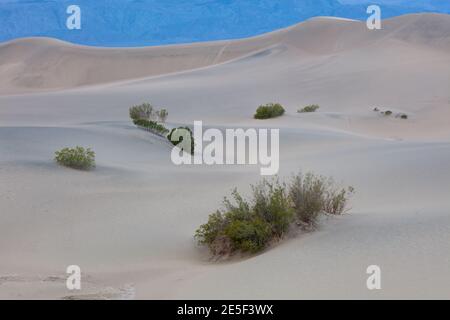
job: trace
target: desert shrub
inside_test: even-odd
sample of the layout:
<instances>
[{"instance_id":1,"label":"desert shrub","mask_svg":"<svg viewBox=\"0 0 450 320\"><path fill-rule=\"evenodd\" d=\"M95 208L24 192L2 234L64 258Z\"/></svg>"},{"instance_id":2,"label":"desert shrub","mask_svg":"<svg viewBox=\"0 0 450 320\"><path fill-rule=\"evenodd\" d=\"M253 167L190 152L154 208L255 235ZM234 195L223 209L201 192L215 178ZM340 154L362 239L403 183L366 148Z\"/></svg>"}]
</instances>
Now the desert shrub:
<instances>
[{"instance_id":1,"label":"desert shrub","mask_svg":"<svg viewBox=\"0 0 450 320\"><path fill-rule=\"evenodd\" d=\"M402 119L406 119L404 120L408 119L408 115L406 114L401 114L400 117Z\"/></svg>"},{"instance_id":2,"label":"desert shrub","mask_svg":"<svg viewBox=\"0 0 450 320\"><path fill-rule=\"evenodd\" d=\"M135 125L157 134L164 135L166 134L170 131L162 125L156 122L144 119L136 119L132 121Z\"/></svg>"},{"instance_id":3,"label":"desert shrub","mask_svg":"<svg viewBox=\"0 0 450 320\"><path fill-rule=\"evenodd\" d=\"M384 115L389 116L393 114L393 112L389 110L388 110L384 112Z\"/></svg>"},{"instance_id":4,"label":"desert shrub","mask_svg":"<svg viewBox=\"0 0 450 320\"><path fill-rule=\"evenodd\" d=\"M265 180L257 186L252 186L254 203L253 209L256 215L262 218L269 223L273 234L280 237L286 232L287 232L294 216L294 212L292 208L288 193L286 191L286 185L278 183L278 181L272 182Z\"/></svg>"},{"instance_id":5,"label":"desert shrub","mask_svg":"<svg viewBox=\"0 0 450 320\"><path fill-rule=\"evenodd\" d=\"M311 228L315 227L317 223L317 220L324 207L326 187L326 181L324 177L313 175L315 174L309 173L303 175L300 173L293 177L290 185L289 186L289 192L298 223L304 227Z\"/></svg>"},{"instance_id":6,"label":"desert shrub","mask_svg":"<svg viewBox=\"0 0 450 320\"><path fill-rule=\"evenodd\" d=\"M270 243L283 237L294 225L299 225L305 229L313 229L317 225L320 214L326 213L336 215L343 214L346 210L350 195L354 192L353 188L341 189L337 188L332 180L309 173L305 175L299 174L294 176L289 184L281 183L277 180L270 181L264 180L252 188L252 196L250 200L244 199L236 189L232 192L232 200L225 198L223 202L223 208L210 215L207 223L200 226L194 235L199 244L208 246L213 255L222 256L240 252L256 253L266 248Z\"/></svg>"},{"instance_id":7,"label":"desert shrub","mask_svg":"<svg viewBox=\"0 0 450 320\"><path fill-rule=\"evenodd\" d=\"M173 135L177 130L186 130L189 132L190 136L191 143L190 150L184 150L192 154L194 154L195 144L194 138L192 130L188 127L178 127L180 128L175 128L171 130L169 134L167 136L168 140L174 145L176 146L180 144L183 140L183 136L180 137L177 141Z\"/></svg>"},{"instance_id":8,"label":"desert shrub","mask_svg":"<svg viewBox=\"0 0 450 320\"><path fill-rule=\"evenodd\" d=\"M251 202L245 200L235 189L232 194L233 202L226 197L223 203L224 207L223 211L218 211L210 216L207 223L201 226L196 232L196 237L200 244L208 245L212 253L216 255L230 254L236 251L255 253L264 249L273 240L282 237L288 230L292 222L294 217L289 198L287 194L285 186L276 182L270 182L265 180L256 186L252 186L253 192L253 197Z\"/></svg>"},{"instance_id":9,"label":"desert shrub","mask_svg":"<svg viewBox=\"0 0 450 320\"><path fill-rule=\"evenodd\" d=\"M81 170L87 170L95 167L95 153L89 148L86 149L82 147L78 146L74 148L64 148L61 150L55 152L55 161L59 164L68 167Z\"/></svg>"},{"instance_id":10,"label":"desert shrub","mask_svg":"<svg viewBox=\"0 0 450 320\"><path fill-rule=\"evenodd\" d=\"M243 252L255 253L264 249L271 238L271 228L270 224L258 217L254 217L249 220L232 220L227 225L224 231L224 235L228 238L232 245L231 249L234 251L239 250Z\"/></svg>"},{"instance_id":11,"label":"desert shrub","mask_svg":"<svg viewBox=\"0 0 450 320\"><path fill-rule=\"evenodd\" d=\"M150 120L154 115L153 111L153 107L151 104L147 103L142 103L144 104L134 106L129 109L129 114L131 119L134 120L141 120L139 119Z\"/></svg>"},{"instance_id":12,"label":"desert shrub","mask_svg":"<svg viewBox=\"0 0 450 320\"><path fill-rule=\"evenodd\" d=\"M353 187L338 189L331 183L330 183L325 193L325 196L323 209L326 213L334 215L340 215L346 212L348 203L350 197L355 192Z\"/></svg>"},{"instance_id":13,"label":"desert shrub","mask_svg":"<svg viewBox=\"0 0 450 320\"><path fill-rule=\"evenodd\" d=\"M165 123L166 120L168 116L168 113L166 109L162 109L157 111L156 110L156 114L157 116L159 121L163 123Z\"/></svg>"},{"instance_id":14,"label":"desert shrub","mask_svg":"<svg viewBox=\"0 0 450 320\"><path fill-rule=\"evenodd\" d=\"M320 107L319 105L313 104L314 105L309 105L304 107L304 108L298 110L298 113L308 113L317 111Z\"/></svg>"},{"instance_id":15,"label":"desert shrub","mask_svg":"<svg viewBox=\"0 0 450 320\"><path fill-rule=\"evenodd\" d=\"M282 115L286 112L285 111L282 105L278 103L270 103L268 104L259 106L256 111L255 115L254 116L255 119L267 119L277 117Z\"/></svg>"}]
</instances>

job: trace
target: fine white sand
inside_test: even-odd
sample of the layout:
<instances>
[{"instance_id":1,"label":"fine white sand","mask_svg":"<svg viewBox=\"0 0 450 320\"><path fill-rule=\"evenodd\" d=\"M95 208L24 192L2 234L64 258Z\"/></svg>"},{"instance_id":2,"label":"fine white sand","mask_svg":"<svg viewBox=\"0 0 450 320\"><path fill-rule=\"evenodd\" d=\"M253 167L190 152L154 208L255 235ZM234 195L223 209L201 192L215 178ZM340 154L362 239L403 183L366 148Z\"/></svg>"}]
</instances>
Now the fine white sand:
<instances>
[{"instance_id":1,"label":"fine white sand","mask_svg":"<svg viewBox=\"0 0 450 320\"><path fill-rule=\"evenodd\" d=\"M288 298L449 298L450 288L450 15L423 14L404 16L384 21L382 31L369 31L361 21L317 18L283 30L249 39L178 46L132 49L103 49L77 46L50 39L23 39L0 45L0 248L0 298L164 299L169 298ZM280 128L280 176L286 177L300 169L330 176L356 188L350 215L325 220L318 231L291 238L255 257L227 262L211 262L207 250L197 247L193 239L194 230L219 206L224 195L236 186L244 193L260 178L258 166L174 166L170 159L170 146L164 141L134 127L128 118L128 106L147 101L169 110L169 125L188 124L201 119L206 126L234 128L261 127ZM91 146L97 154L97 168L89 173L58 167L52 160L55 149L73 145ZM286 116L259 122L251 118L258 104L274 101L286 105ZM69 292L65 287L65 267L77 264L83 270L82 292ZM369 291L366 287L366 268L373 263L382 268L382 291ZM371 110L375 107L409 114L409 120L385 117ZM297 108L314 103L320 104L319 113L298 115Z\"/></svg>"}]
</instances>

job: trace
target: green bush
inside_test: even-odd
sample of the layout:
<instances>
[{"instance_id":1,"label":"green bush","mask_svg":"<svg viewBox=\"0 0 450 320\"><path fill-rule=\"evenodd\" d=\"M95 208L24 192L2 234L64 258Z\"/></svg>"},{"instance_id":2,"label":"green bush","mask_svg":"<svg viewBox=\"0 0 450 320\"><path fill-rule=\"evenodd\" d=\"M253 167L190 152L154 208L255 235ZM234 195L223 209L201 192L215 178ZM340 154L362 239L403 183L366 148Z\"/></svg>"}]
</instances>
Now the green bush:
<instances>
[{"instance_id":1,"label":"green bush","mask_svg":"<svg viewBox=\"0 0 450 320\"><path fill-rule=\"evenodd\" d=\"M304 227L313 228L316 226L318 217L323 211L325 202L326 182L325 177L317 176L311 173L307 174L303 176L301 173L293 177L289 189L289 193L292 200L296 216L298 220L298 223Z\"/></svg>"},{"instance_id":2,"label":"green bush","mask_svg":"<svg viewBox=\"0 0 450 320\"><path fill-rule=\"evenodd\" d=\"M389 116L393 114L393 112L389 110L388 110L384 112L384 115Z\"/></svg>"},{"instance_id":3,"label":"green bush","mask_svg":"<svg viewBox=\"0 0 450 320\"><path fill-rule=\"evenodd\" d=\"M278 103L270 103L268 104L259 106L254 117L256 119L267 119L277 117L282 115L286 112L285 111L282 105Z\"/></svg>"},{"instance_id":4,"label":"green bush","mask_svg":"<svg viewBox=\"0 0 450 320\"><path fill-rule=\"evenodd\" d=\"M165 135L170 131L162 125L157 123L157 122L152 121L143 119L135 119L137 120L133 120L133 122L136 126L141 127L156 134Z\"/></svg>"},{"instance_id":5,"label":"green bush","mask_svg":"<svg viewBox=\"0 0 450 320\"><path fill-rule=\"evenodd\" d=\"M89 148L86 149L82 147L78 146L74 148L65 148L61 150L55 152L55 161L59 164L68 167L81 170L88 170L95 167L95 153Z\"/></svg>"},{"instance_id":6,"label":"green bush","mask_svg":"<svg viewBox=\"0 0 450 320\"><path fill-rule=\"evenodd\" d=\"M143 104L131 107L129 110L129 114L131 119L134 120L144 119L145 120L151 120L154 115L153 111L153 107L151 104L147 103L143 103Z\"/></svg>"},{"instance_id":7,"label":"green bush","mask_svg":"<svg viewBox=\"0 0 450 320\"><path fill-rule=\"evenodd\" d=\"M349 197L354 192L353 188L341 189L336 188L332 180L309 173L305 175L299 174L295 176L288 185L275 180L271 182L264 180L259 184L252 187L252 196L250 201L243 198L236 189L232 193L232 200L225 198L223 204L223 208L210 215L207 223L200 226L194 234L199 244L208 246L213 255L224 256L239 252L257 253L264 249L275 240L281 239L295 225L308 229L316 227L319 215L325 213L337 215L345 212Z\"/></svg>"},{"instance_id":8,"label":"green bush","mask_svg":"<svg viewBox=\"0 0 450 320\"><path fill-rule=\"evenodd\" d=\"M156 111L156 114L160 122L165 123L168 116L168 113L166 109L163 109Z\"/></svg>"},{"instance_id":9,"label":"green bush","mask_svg":"<svg viewBox=\"0 0 450 320\"><path fill-rule=\"evenodd\" d=\"M191 143L190 150L184 150L186 151L193 155L194 154L195 144L194 138L192 130L188 127L178 127L180 128L175 128L171 130L169 134L167 136L168 139L172 144L176 146L180 144L183 140L183 139L182 135L179 140L175 140L175 137L173 137L174 132L181 129L183 130L187 130L189 132L190 136Z\"/></svg>"},{"instance_id":10,"label":"green bush","mask_svg":"<svg viewBox=\"0 0 450 320\"><path fill-rule=\"evenodd\" d=\"M294 216L286 190L285 186L276 182L269 182L265 180L257 186L252 186L253 192L253 197L251 203L246 200L235 190L232 192L233 202L226 198L224 201L224 210L218 211L210 216L207 223L201 226L196 232L196 237L200 244L208 245L211 251L215 255L221 255L230 254L237 251L255 253L264 249L272 240L280 238L287 232L293 220Z\"/></svg>"},{"instance_id":11,"label":"green bush","mask_svg":"<svg viewBox=\"0 0 450 320\"><path fill-rule=\"evenodd\" d=\"M317 111L320 107L319 105L313 104L314 105L309 105L304 107L304 108L298 110L298 113L308 113Z\"/></svg>"},{"instance_id":12,"label":"green bush","mask_svg":"<svg viewBox=\"0 0 450 320\"><path fill-rule=\"evenodd\" d=\"M326 213L334 215L340 215L344 213L347 209L348 201L350 197L354 192L354 187L343 188L339 190L335 188L333 184L330 184L327 189L325 193L325 197L323 209Z\"/></svg>"}]
</instances>

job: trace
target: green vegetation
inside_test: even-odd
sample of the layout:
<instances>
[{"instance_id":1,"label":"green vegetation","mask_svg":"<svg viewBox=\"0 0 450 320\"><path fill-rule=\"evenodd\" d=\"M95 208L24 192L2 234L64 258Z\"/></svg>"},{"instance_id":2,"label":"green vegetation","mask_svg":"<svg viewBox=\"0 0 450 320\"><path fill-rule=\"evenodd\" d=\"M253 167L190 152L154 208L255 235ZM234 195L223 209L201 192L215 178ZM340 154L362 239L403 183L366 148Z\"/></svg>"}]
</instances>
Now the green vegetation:
<instances>
[{"instance_id":1,"label":"green vegetation","mask_svg":"<svg viewBox=\"0 0 450 320\"><path fill-rule=\"evenodd\" d=\"M156 112L154 108L151 104L147 103L143 103L143 104L131 107L129 110L130 117L135 125L156 134L164 136L170 131L162 125L157 122L158 119L161 123L165 122L168 116L168 113L166 109L156 110Z\"/></svg>"},{"instance_id":2,"label":"green vegetation","mask_svg":"<svg viewBox=\"0 0 450 320\"><path fill-rule=\"evenodd\" d=\"M143 104L131 107L129 110L130 118L133 120L140 120L142 119L147 120L151 120L154 116L153 106L151 104L147 103L143 103Z\"/></svg>"},{"instance_id":3,"label":"green vegetation","mask_svg":"<svg viewBox=\"0 0 450 320\"><path fill-rule=\"evenodd\" d=\"M389 116L393 115L393 112L389 110L384 111L380 111L380 109L376 107L374 110L375 112L379 112L383 115L385 116ZM408 119L408 115L404 113L396 113L395 116L395 118L400 118L405 120Z\"/></svg>"},{"instance_id":4,"label":"green vegetation","mask_svg":"<svg viewBox=\"0 0 450 320\"><path fill-rule=\"evenodd\" d=\"M84 170L88 170L95 167L95 153L89 148L86 149L82 147L78 146L74 148L65 148L59 151L55 151L55 160L58 164L75 169Z\"/></svg>"},{"instance_id":5,"label":"green vegetation","mask_svg":"<svg viewBox=\"0 0 450 320\"><path fill-rule=\"evenodd\" d=\"M270 103L268 104L259 106L254 117L256 119L267 119L277 117L282 115L286 112L285 111L282 105L278 103Z\"/></svg>"},{"instance_id":6,"label":"green vegetation","mask_svg":"<svg viewBox=\"0 0 450 320\"><path fill-rule=\"evenodd\" d=\"M156 114L158 118L159 122L165 123L166 120L168 116L168 113L166 109L162 109L158 111L157 110Z\"/></svg>"},{"instance_id":7,"label":"green vegetation","mask_svg":"<svg viewBox=\"0 0 450 320\"><path fill-rule=\"evenodd\" d=\"M163 135L165 135L170 131L162 125L157 123L157 122L152 121L143 119L137 119L132 122L137 126L145 129L156 134Z\"/></svg>"},{"instance_id":8,"label":"green vegetation","mask_svg":"<svg viewBox=\"0 0 450 320\"><path fill-rule=\"evenodd\" d=\"M297 112L300 113L309 113L317 111L320 107L319 105L315 104L311 105L309 105L304 107L304 108L298 110Z\"/></svg>"},{"instance_id":9,"label":"green vegetation","mask_svg":"<svg viewBox=\"0 0 450 320\"><path fill-rule=\"evenodd\" d=\"M224 208L210 215L207 223L200 226L195 235L199 244L208 246L212 254L218 256L230 255L236 252L255 253L262 251L275 241L281 239L295 226L300 227L304 230L311 230L317 227L319 216L325 213L336 215L343 214L346 210L349 198L354 192L353 188L341 189L337 188L332 180L309 173L305 175L299 174L293 177L289 184L281 183L277 180L271 182L264 180L256 186L252 186L252 196L250 200L244 199L236 189L232 192L232 201L225 197L223 204Z\"/></svg>"},{"instance_id":10,"label":"green vegetation","mask_svg":"<svg viewBox=\"0 0 450 320\"><path fill-rule=\"evenodd\" d=\"M175 128L171 130L169 134L167 136L168 139L173 145L178 146L183 140L187 132L190 136L190 142L191 140L190 146L190 150L183 150L188 152L193 155L195 147L195 143L192 130L188 127L178 127L180 128ZM178 131L179 131L175 136L173 135Z\"/></svg>"}]
</instances>

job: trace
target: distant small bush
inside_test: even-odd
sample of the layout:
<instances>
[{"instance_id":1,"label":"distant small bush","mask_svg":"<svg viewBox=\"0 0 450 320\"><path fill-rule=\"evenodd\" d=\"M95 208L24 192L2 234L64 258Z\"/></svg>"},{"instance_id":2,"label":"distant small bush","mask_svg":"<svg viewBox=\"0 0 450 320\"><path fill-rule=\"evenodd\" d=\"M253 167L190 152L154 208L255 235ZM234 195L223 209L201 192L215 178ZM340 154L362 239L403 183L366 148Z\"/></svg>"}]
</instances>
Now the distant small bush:
<instances>
[{"instance_id":1,"label":"distant small bush","mask_svg":"<svg viewBox=\"0 0 450 320\"><path fill-rule=\"evenodd\" d=\"M384 115L389 116L393 114L393 112L389 110L388 110L384 112Z\"/></svg>"},{"instance_id":2,"label":"distant small bush","mask_svg":"<svg viewBox=\"0 0 450 320\"><path fill-rule=\"evenodd\" d=\"M326 188L327 187L325 178L309 173L305 175L299 174L293 177L290 186L290 197L291 197L298 222L302 226L308 228L314 228L317 224L317 219L324 209Z\"/></svg>"},{"instance_id":3,"label":"distant small bush","mask_svg":"<svg viewBox=\"0 0 450 320\"><path fill-rule=\"evenodd\" d=\"M320 107L319 105L313 104L314 105L309 105L304 107L304 108L298 110L298 113L308 113L317 111Z\"/></svg>"},{"instance_id":4,"label":"distant small bush","mask_svg":"<svg viewBox=\"0 0 450 320\"><path fill-rule=\"evenodd\" d=\"M166 109L162 109L157 111L156 110L156 114L157 116L159 121L163 123L165 123L166 120L168 116L168 113Z\"/></svg>"},{"instance_id":5,"label":"distant small bush","mask_svg":"<svg viewBox=\"0 0 450 320\"><path fill-rule=\"evenodd\" d=\"M323 206L324 212L334 215L341 215L348 210L348 204L349 198L353 195L355 191L353 187L344 188L340 189L336 188L331 182L325 192L324 208Z\"/></svg>"},{"instance_id":6,"label":"distant small bush","mask_svg":"<svg viewBox=\"0 0 450 320\"><path fill-rule=\"evenodd\" d=\"M130 118L134 121L139 120L145 120L155 122L159 122L163 123L167 120L168 114L167 110L166 109L156 110L151 104L147 103L142 103L144 104L137 105L130 108L129 111Z\"/></svg>"},{"instance_id":7,"label":"distant small bush","mask_svg":"<svg viewBox=\"0 0 450 320\"><path fill-rule=\"evenodd\" d=\"M408 119L408 115L406 114L401 114L400 117L402 119Z\"/></svg>"},{"instance_id":8,"label":"distant small bush","mask_svg":"<svg viewBox=\"0 0 450 320\"><path fill-rule=\"evenodd\" d=\"M346 211L350 195L354 192L353 188L343 189L336 188L332 180L309 173L305 175L299 174L293 177L292 181L287 185L276 180L271 182L264 180L259 184L252 187L252 196L250 200L245 200L235 189L232 194L233 202L226 197L223 203L224 208L210 215L207 223L202 225L197 230L195 236L199 243L208 246L213 255L223 256L239 252L255 253L264 249L272 242L282 238L292 227L296 225L308 230L316 227L320 214L325 213L336 215L342 214Z\"/></svg>"},{"instance_id":9,"label":"distant small bush","mask_svg":"<svg viewBox=\"0 0 450 320\"><path fill-rule=\"evenodd\" d=\"M170 131L162 125L157 123L157 122L152 121L143 119L137 119L132 122L137 126L143 128L156 134L163 135L165 135Z\"/></svg>"},{"instance_id":10,"label":"distant small bush","mask_svg":"<svg viewBox=\"0 0 450 320\"><path fill-rule=\"evenodd\" d=\"M194 154L195 144L194 138L192 130L188 127L178 127L180 128L175 128L171 130L169 134L168 133L167 138L173 145L177 146L181 143L182 143L185 131L186 132L188 132L190 136L190 142L191 140L190 146L190 150L183 150L188 152L193 155ZM177 140L174 135L174 133L178 130L182 130L182 132L181 136Z\"/></svg>"},{"instance_id":11,"label":"distant small bush","mask_svg":"<svg viewBox=\"0 0 450 320\"><path fill-rule=\"evenodd\" d=\"M154 115L153 111L153 107L151 104L147 103L143 103L143 104L131 107L129 110L130 118L133 120L141 120L139 119L150 120Z\"/></svg>"},{"instance_id":12,"label":"distant small bush","mask_svg":"<svg viewBox=\"0 0 450 320\"><path fill-rule=\"evenodd\" d=\"M95 153L89 148L86 149L82 147L78 146L74 148L65 148L61 150L55 152L55 160L58 164L75 169L83 170L87 170L95 167Z\"/></svg>"},{"instance_id":13,"label":"distant small bush","mask_svg":"<svg viewBox=\"0 0 450 320\"><path fill-rule=\"evenodd\" d=\"M285 111L282 105L278 103L270 103L268 104L259 106L254 116L255 119L267 119L277 117L282 115L286 112Z\"/></svg>"}]
</instances>

